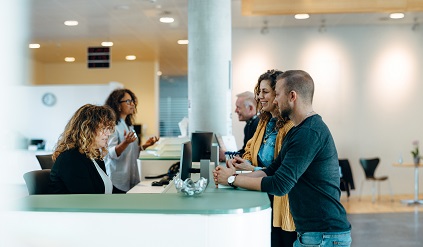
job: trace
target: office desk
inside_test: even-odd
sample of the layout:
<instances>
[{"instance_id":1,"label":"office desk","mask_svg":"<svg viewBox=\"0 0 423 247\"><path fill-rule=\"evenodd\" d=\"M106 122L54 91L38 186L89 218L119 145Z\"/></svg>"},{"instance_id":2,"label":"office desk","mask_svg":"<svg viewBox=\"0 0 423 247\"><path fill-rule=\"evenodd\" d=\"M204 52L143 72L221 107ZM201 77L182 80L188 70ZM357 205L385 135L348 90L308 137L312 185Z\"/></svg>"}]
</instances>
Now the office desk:
<instances>
[{"instance_id":1,"label":"office desk","mask_svg":"<svg viewBox=\"0 0 423 247\"><path fill-rule=\"evenodd\" d=\"M163 143L167 140L167 143L171 141L176 142L180 142L184 139L179 139L175 140L171 139L161 139L162 144L158 146L156 144L144 151L141 151L139 156L138 163L140 175L141 180L145 180L145 176L153 176L167 173L169 167L180 160L180 148L181 144L168 144L166 148ZM159 148L166 149L164 152L160 152Z\"/></svg>"},{"instance_id":2,"label":"office desk","mask_svg":"<svg viewBox=\"0 0 423 247\"><path fill-rule=\"evenodd\" d=\"M419 204L419 205L423 204L423 200L419 200L418 198L419 194L419 168L423 167L423 165L421 164L417 165L409 163L405 163L401 164L396 163L392 165L396 167L414 168L414 182L415 180L414 187L414 199L406 200L402 200L402 202L408 204L408 205L412 205Z\"/></svg>"}]
</instances>

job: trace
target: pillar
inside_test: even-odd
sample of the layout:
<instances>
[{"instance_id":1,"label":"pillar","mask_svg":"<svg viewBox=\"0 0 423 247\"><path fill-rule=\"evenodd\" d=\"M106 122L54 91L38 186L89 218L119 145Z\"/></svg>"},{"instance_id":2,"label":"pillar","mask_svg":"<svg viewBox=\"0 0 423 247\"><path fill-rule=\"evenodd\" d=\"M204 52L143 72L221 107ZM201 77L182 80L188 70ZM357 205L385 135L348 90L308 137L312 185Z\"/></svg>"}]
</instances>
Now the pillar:
<instances>
[{"instance_id":1,"label":"pillar","mask_svg":"<svg viewBox=\"0 0 423 247\"><path fill-rule=\"evenodd\" d=\"M202 131L210 131L224 135L232 134L231 107L231 40L231 1L227 0L188 0L188 38L189 42L188 49L188 94L189 104L188 108L189 124L189 132Z\"/></svg>"}]
</instances>

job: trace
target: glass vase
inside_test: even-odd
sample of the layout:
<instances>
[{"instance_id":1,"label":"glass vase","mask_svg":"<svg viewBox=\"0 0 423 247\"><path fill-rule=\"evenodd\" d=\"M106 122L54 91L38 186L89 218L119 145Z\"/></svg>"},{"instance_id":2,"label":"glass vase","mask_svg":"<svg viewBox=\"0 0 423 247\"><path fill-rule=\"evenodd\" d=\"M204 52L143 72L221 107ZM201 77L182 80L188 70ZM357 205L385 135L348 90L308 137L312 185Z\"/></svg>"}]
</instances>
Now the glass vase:
<instances>
[{"instance_id":1,"label":"glass vase","mask_svg":"<svg viewBox=\"0 0 423 247\"><path fill-rule=\"evenodd\" d=\"M414 163L417 167L420 163L420 157L414 157Z\"/></svg>"}]
</instances>

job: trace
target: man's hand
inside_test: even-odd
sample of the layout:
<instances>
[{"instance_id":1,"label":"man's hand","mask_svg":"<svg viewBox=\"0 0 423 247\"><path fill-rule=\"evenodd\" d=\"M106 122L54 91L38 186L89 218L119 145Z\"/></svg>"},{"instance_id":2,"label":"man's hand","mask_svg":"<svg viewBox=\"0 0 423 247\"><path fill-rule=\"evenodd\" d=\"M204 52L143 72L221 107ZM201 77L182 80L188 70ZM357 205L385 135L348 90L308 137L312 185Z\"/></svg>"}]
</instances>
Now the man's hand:
<instances>
[{"instance_id":1,"label":"man's hand","mask_svg":"<svg viewBox=\"0 0 423 247\"><path fill-rule=\"evenodd\" d=\"M214 180L217 188L217 184L228 185L228 183L227 181L229 176L231 176L236 173L236 170L234 166L230 164L227 164L228 167L223 167L225 166L218 165L213 172Z\"/></svg>"}]
</instances>

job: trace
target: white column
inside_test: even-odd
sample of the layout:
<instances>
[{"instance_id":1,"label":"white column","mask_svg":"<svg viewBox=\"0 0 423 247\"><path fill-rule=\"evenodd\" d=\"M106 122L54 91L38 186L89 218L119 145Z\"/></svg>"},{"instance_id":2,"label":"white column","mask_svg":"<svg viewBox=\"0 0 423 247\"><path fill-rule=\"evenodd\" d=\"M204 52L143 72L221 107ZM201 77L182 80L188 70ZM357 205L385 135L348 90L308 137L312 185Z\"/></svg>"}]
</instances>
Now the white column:
<instances>
[{"instance_id":1,"label":"white column","mask_svg":"<svg viewBox=\"0 0 423 247\"><path fill-rule=\"evenodd\" d=\"M188 37L189 41L188 54L188 66L189 132L200 131L210 131L224 135L231 134L232 127L231 114L231 55L232 51L231 46L231 1L227 0L188 0Z\"/></svg>"},{"instance_id":2,"label":"white column","mask_svg":"<svg viewBox=\"0 0 423 247\"><path fill-rule=\"evenodd\" d=\"M2 107L2 115L0 123L0 155L1 159L0 166L0 185L3 189L0 192L0 197L8 198L13 195L14 191L11 191L10 180L11 174L17 171L16 167L20 165L16 163L16 158L13 154L13 150L17 147L19 132L15 127L18 122L25 113L21 103L25 100L24 96L19 94L16 89L17 85L28 84L28 41L29 5L27 0L15 0L13 1L3 1L0 10L0 32L2 37L0 40L0 65L1 71L0 88L0 104ZM3 202L0 206L0 211L3 206L6 206L9 201L3 200Z\"/></svg>"}]
</instances>

